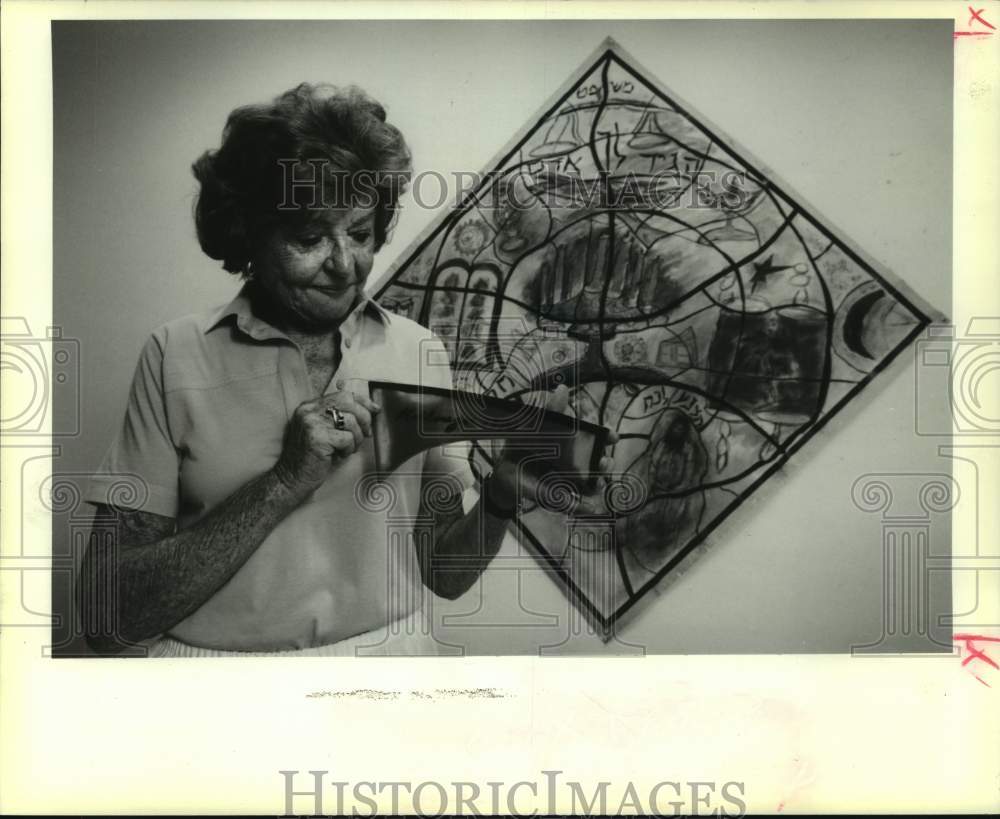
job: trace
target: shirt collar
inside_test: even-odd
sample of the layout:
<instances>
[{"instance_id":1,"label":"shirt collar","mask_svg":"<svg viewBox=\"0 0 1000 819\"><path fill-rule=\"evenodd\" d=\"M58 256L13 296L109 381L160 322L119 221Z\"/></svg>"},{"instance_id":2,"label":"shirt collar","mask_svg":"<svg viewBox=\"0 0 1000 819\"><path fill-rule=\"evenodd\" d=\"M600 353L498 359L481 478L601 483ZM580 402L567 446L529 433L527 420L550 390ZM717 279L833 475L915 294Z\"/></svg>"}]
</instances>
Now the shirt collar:
<instances>
[{"instance_id":1,"label":"shirt collar","mask_svg":"<svg viewBox=\"0 0 1000 819\"><path fill-rule=\"evenodd\" d=\"M229 303L210 314L204 326L204 332L207 333L219 325L230 316L235 316L237 327L251 337L260 340L277 338L289 340L285 334L253 313L249 284L245 284ZM368 314L385 326L391 323L391 313L376 302L366 292L359 303L341 325L341 331L352 336L360 323L362 317Z\"/></svg>"}]
</instances>

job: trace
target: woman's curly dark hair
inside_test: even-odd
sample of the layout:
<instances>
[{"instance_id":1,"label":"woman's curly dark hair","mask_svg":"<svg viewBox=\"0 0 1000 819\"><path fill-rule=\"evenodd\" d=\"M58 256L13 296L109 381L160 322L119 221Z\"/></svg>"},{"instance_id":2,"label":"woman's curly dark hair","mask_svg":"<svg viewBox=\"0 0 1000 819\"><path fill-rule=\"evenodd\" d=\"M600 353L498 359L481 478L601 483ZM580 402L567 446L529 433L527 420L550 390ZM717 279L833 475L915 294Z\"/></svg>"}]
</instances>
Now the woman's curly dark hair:
<instances>
[{"instance_id":1,"label":"woman's curly dark hair","mask_svg":"<svg viewBox=\"0 0 1000 819\"><path fill-rule=\"evenodd\" d=\"M383 245L411 171L411 154L400 131L387 122L384 108L358 87L341 88L303 83L275 98L272 103L239 107L228 116L219 150L205 152L191 167L200 187L194 214L199 242L207 256L222 261L225 271L245 273L254 254L255 242L276 226L305 222L316 209L330 205L359 204L376 207L374 235L376 251Z\"/></svg>"}]
</instances>

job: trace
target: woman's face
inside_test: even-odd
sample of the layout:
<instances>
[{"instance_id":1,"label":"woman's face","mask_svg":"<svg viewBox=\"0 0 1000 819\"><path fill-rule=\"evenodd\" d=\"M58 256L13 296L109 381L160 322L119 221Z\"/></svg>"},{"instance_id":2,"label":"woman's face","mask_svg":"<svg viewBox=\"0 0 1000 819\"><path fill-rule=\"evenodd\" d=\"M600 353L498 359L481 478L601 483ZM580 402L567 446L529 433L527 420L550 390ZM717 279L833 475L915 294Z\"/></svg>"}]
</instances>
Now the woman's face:
<instances>
[{"instance_id":1,"label":"woman's face","mask_svg":"<svg viewBox=\"0 0 1000 819\"><path fill-rule=\"evenodd\" d=\"M374 255L374 209L352 208L318 210L303 227L278 227L266 238L255 260L254 279L269 298L270 306L279 312L281 321L291 328L314 332L335 329L360 301L366 279L371 269Z\"/></svg>"}]
</instances>

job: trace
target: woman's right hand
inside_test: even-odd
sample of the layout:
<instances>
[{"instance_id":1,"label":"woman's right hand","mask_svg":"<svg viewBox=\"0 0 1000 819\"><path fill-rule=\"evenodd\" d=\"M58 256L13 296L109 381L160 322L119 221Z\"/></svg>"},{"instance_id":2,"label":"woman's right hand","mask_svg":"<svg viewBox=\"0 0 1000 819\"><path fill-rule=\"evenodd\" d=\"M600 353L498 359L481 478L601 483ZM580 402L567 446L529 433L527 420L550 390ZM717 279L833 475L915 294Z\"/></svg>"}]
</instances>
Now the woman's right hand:
<instances>
[{"instance_id":1,"label":"woman's right hand","mask_svg":"<svg viewBox=\"0 0 1000 819\"><path fill-rule=\"evenodd\" d=\"M372 415L381 409L377 403L365 396L349 392L335 392L304 402L297 407L286 429L282 453L273 470L281 482L296 493L309 493L323 483L337 463L353 454L372 433ZM344 430L337 429L333 409L342 412L345 423Z\"/></svg>"}]
</instances>

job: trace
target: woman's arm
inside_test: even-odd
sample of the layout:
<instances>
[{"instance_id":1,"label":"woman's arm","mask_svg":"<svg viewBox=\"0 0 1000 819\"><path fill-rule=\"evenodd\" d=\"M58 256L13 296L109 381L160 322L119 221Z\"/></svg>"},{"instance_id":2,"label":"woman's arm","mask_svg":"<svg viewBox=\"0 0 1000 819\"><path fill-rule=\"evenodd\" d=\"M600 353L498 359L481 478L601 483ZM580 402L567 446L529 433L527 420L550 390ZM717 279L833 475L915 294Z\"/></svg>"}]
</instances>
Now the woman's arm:
<instances>
[{"instance_id":1,"label":"woman's arm","mask_svg":"<svg viewBox=\"0 0 1000 819\"><path fill-rule=\"evenodd\" d=\"M121 512L104 505L98 510L99 520L112 526L111 538L93 532L83 563L76 592L88 643L98 653L116 653L133 643L161 634L194 612L223 586L249 558L277 525L309 496L344 459L351 456L371 432L371 415L379 407L368 399L339 391L299 405L286 429L282 454L275 467L244 485L197 523L175 534L172 518L141 512ZM346 429L337 429L327 409L339 408L346 422Z\"/></svg>"},{"instance_id":2,"label":"woman's arm","mask_svg":"<svg viewBox=\"0 0 1000 819\"><path fill-rule=\"evenodd\" d=\"M467 513L463 513L462 492L458 482L436 481L433 489L426 484L422 491L419 518L432 521L431 537L427 539L416 538L417 557L424 585L437 595L449 599L457 599L473 585L498 552L508 525L515 511L515 499L512 494L501 500L496 496L504 493L504 487L491 477L484 486L480 501ZM487 492L491 493L490 503L483 503Z\"/></svg>"},{"instance_id":3,"label":"woman's arm","mask_svg":"<svg viewBox=\"0 0 1000 819\"><path fill-rule=\"evenodd\" d=\"M230 579L288 513L303 500L272 470L247 483L195 525L174 534L174 519L149 513L100 507L77 585L77 598L89 646L98 653L117 653L130 644L161 634L194 612ZM101 529L111 537L100 537Z\"/></svg>"},{"instance_id":4,"label":"woman's arm","mask_svg":"<svg viewBox=\"0 0 1000 819\"><path fill-rule=\"evenodd\" d=\"M449 599L456 599L466 592L486 569L499 550L508 524L514 517L521 500L536 500L540 479L529 470L521 468L512 453L503 452L494 471L483 483L479 502L467 513L463 513L462 492L458 481L429 480L422 488L419 516L432 522L432 535L429 541L414 539L423 583L436 594ZM607 513L603 499L604 483L613 466L613 458L602 456L597 468L601 479L591 494L582 494L576 500L576 511L585 514ZM546 397L544 405L552 411L563 412L568 404L568 389L561 387ZM617 433L610 432L606 443L610 446L618 441Z\"/></svg>"}]
</instances>

